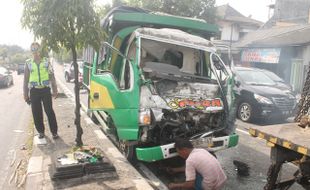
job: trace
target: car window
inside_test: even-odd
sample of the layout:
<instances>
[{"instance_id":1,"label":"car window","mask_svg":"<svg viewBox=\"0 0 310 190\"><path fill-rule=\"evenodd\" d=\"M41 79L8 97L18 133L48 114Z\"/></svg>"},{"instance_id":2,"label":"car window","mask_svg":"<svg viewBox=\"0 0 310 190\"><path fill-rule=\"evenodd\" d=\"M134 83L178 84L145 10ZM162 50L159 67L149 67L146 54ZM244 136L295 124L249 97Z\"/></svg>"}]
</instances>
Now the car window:
<instances>
[{"instance_id":1,"label":"car window","mask_svg":"<svg viewBox=\"0 0 310 190\"><path fill-rule=\"evenodd\" d=\"M265 71L264 73L270 78L274 81L277 82L284 82L284 80L274 73L273 72Z\"/></svg>"},{"instance_id":2,"label":"car window","mask_svg":"<svg viewBox=\"0 0 310 190\"><path fill-rule=\"evenodd\" d=\"M238 73L238 74L242 81L243 80L246 84L259 85L275 85L275 82L267 76L264 72L260 71L252 70L240 70L236 72Z\"/></svg>"}]
</instances>

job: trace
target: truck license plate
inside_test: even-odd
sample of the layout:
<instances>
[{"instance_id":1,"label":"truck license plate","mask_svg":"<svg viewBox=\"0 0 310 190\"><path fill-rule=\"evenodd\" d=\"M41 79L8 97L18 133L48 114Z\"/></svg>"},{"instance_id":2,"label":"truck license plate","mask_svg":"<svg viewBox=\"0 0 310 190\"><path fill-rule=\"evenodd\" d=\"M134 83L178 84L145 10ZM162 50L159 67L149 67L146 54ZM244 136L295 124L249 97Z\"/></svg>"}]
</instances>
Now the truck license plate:
<instances>
[{"instance_id":1,"label":"truck license plate","mask_svg":"<svg viewBox=\"0 0 310 190\"><path fill-rule=\"evenodd\" d=\"M211 147L213 146L212 137L207 137L203 138L199 138L192 141L193 146L197 148L201 147L202 148Z\"/></svg>"}]
</instances>

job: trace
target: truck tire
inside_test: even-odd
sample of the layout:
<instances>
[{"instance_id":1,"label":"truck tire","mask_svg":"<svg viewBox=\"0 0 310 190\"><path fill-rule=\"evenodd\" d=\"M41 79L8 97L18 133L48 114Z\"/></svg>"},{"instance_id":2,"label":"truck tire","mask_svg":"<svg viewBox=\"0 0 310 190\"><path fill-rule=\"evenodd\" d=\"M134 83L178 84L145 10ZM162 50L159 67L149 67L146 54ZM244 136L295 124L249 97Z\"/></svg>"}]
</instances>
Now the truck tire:
<instances>
[{"instance_id":1,"label":"truck tire","mask_svg":"<svg viewBox=\"0 0 310 190\"><path fill-rule=\"evenodd\" d=\"M239 119L245 122L248 122L252 120L253 118L253 112L252 107L249 103L245 102L244 102L240 104L238 108L238 113L237 111L238 117Z\"/></svg>"},{"instance_id":2,"label":"truck tire","mask_svg":"<svg viewBox=\"0 0 310 190\"><path fill-rule=\"evenodd\" d=\"M135 151L135 145L132 145L128 144L129 142L130 141L120 140L119 139L118 144L119 149L121 152L130 163L134 165L135 164L136 164L138 160L137 159Z\"/></svg>"}]
</instances>

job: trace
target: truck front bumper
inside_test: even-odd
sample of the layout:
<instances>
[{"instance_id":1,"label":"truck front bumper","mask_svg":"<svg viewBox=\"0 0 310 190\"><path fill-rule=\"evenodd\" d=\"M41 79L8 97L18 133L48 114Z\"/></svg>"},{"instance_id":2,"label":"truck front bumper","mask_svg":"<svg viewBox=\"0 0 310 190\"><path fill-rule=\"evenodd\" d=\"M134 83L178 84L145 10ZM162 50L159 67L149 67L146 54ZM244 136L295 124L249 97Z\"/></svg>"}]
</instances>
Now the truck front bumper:
<instances>
[{"instance_id":1,"label":"truck front bumper","mask_svg":"<svg viewBox=\"0 0 310 190\"><path fill-rule=\"evenodd\" d=\"M209 151L214 152L220 150L225 149L236 146L238 144L239 136L236 134L232 134L232 135L220 137L205 137L192 140L191 140L195 147L198 148L204 148L208 150ZM174 143L170 143L172 144L168 144L160 146L141 148L136 148L136 153L138 161L139 160L148 162L152 162L169 158L174 157L178 155L174 147Z\"/></svg>"}]
</instances>

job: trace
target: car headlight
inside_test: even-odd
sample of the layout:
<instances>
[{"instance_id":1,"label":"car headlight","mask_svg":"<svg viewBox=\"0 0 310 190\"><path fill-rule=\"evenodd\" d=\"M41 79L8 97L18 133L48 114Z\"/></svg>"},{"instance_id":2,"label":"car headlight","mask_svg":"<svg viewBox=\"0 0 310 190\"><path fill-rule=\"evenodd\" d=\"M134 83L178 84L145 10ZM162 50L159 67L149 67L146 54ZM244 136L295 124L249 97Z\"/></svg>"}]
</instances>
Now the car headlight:
<instances>
[{"instance_id":1,"label":"car headlight","mask_svg":"<svg viewBox=\"0 0 310 190\"><path fill-rule=\"evenodd\" d=\"M150 125L151 123L151 113L150 109L140 109L139 118L139 124L144 125Z\"/></svg>"},{"instance_id":2,"label":"car headlight","mask_svg":"<svg viewBox=\"0 0 310 190\"><path fill-rule=\"evenodd\" d=\"M254 98L260 103L265 104L273 104L271 100L263 96L256 94L254 94Z\"/></svg>"}]
</instances>

